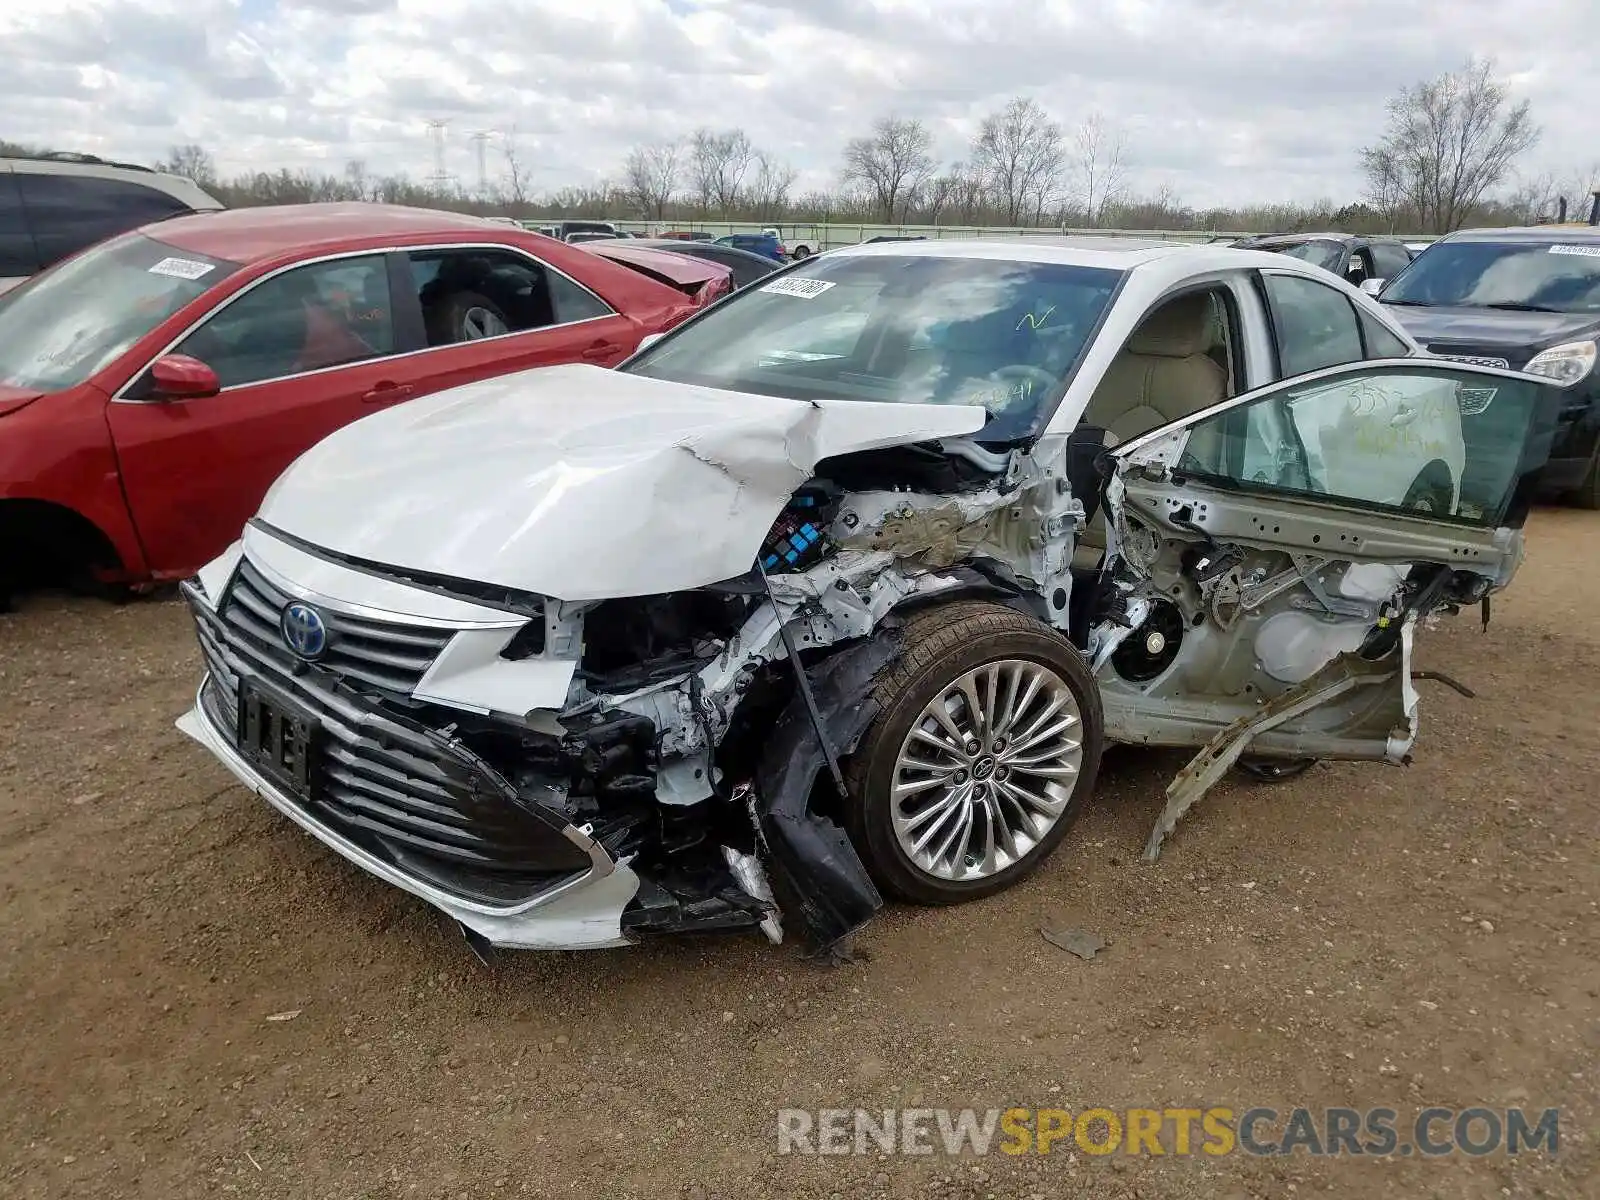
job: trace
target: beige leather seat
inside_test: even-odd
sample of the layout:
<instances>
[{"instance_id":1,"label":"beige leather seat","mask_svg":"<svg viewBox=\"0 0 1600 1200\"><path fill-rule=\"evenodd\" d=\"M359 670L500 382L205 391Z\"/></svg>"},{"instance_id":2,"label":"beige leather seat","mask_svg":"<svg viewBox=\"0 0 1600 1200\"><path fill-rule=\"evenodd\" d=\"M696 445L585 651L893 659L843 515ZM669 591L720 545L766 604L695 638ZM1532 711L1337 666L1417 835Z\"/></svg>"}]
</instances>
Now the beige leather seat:
<instances>
[{"instance_id":1,"label":"beige leather seat","mask_svg":"<svg viewBox=\"0 0 1600 1200\"><path fill-rule=\"evenodd\" d=\"M1210 293L1197 293L1174 299L1147 316L1112 362L1087 407L1081 422L1109 430L1113 442L1125 441L1227 399L1229 391L1227 371L1206 353L1217 343L1220 330L1216 303ZM1104 514L1098 512L1081 539L1074 556L1075 566L1093 567L1105 548Z\"/></svg>"}]
</instances>

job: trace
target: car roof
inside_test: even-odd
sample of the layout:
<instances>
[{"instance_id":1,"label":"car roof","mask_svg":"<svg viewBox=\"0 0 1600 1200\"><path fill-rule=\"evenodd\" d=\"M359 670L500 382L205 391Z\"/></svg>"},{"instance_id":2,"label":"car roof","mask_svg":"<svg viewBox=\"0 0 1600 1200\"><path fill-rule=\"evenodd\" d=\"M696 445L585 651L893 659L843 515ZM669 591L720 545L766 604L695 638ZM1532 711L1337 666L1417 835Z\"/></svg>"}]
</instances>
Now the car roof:
<instances>
[{"instance_id":1,"label":"car roof","mask_svg":"<svg viewBox=\"0 0 1600 1200\"><path fill-rule=\"evenodd\" d=\"M187 177L126 163L105 161L89 155L57 154L43 156L0 156L0 169L16 175L41 175L118 180L165 193L196 212L209 212L221 209L224 205Z\"/></svg>"},{"instance_id":2,"label":"car roof","mask_svg":"<svg viewBox=\"0 0 1600 1200\"><path fill-rule=\"evenodd\" d=\"M974 258L1106 267L1125 270L1176 254L1194 253L1210 247L1189 243L1127 237L1086 235L1082 236L1033 236L864 243L842 247L828 252L829 257L865 255Z\"/></svg>"},{"instance_id":3,"label":"car roof","mask_svg":"<svg viewBox=\"0 0 1600 1200\"><path fill-rule=\"evenodd\" d=\"M1297 233L1255 235L1248 238L1240 239L1240 243L1251 245L1294 245L1312 241L1333 241L1342 242L1362 240L1393 240L1391 239L1375 238L1336 232L1295 232Z\"/></svg>"},{"instance_id":4,"label":"car roof","mask_svg":"<svg viewBox=\"0 0 1600 1200\"><path fill-rule=\"evenodd\" d=\"M476 231L504 236L509 227L482 217L406 206L353 202L250 207L169 219L141 227L140 232L176 247L245 264L296 250L334 249L355 240L394 238L408 235L449 234Z\"/></svg>"},{"instance_id":5,"label":"car roof","mask_svg":"<svg viewBox=\"0 0 1600 1200\"><path fill-rule=\"evenodd\" d=\"M1578 225L1549 225L1543 226L1470 229L1455 232L1439 241L1526 242L1535 244L1559 240L1563 242L1579 241L1600 243L1600 226Z\"/></svg>"},{"instance_id":6,"label":"car roof","mask_svg":"<svg viewBox=\"0 0 1600 1200\"><path fill-rule=\"evenodd\" d=\"M680 286L707 282L730 272L728 267L708 260L642 244L637 239L605 239L597 241L572 244L582 251L621 263L634 265L655 272Z\"/></svg>"}]
</instances>

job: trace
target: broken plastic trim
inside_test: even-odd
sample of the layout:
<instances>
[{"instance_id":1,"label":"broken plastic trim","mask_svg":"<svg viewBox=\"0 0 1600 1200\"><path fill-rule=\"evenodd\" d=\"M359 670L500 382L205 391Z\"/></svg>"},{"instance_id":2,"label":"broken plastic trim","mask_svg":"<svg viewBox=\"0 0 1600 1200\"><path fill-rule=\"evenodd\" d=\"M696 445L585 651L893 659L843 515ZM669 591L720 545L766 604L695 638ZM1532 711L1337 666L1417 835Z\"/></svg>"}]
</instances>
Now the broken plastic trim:
<instances>
[{"instance_id":1,"label":"broken plastic trim","mask_svg":"<svg viewBox=\"0 0 1600 1200\"><path fill-rule=\"evenodd\" d=\"M757 772L753 811L761 839L771 859L771 882L781 913L799 925L823 951L831 951L874 916L885 903L842 827L810 808L811 797L823 765L825 740L837 754L850 754L880 711L870 697L877 675L903 651L898 630L881 628L872 638L855 643L826 660L809 679L816 714L798 694L775 723Z\"/></svg>"}]
</instances>

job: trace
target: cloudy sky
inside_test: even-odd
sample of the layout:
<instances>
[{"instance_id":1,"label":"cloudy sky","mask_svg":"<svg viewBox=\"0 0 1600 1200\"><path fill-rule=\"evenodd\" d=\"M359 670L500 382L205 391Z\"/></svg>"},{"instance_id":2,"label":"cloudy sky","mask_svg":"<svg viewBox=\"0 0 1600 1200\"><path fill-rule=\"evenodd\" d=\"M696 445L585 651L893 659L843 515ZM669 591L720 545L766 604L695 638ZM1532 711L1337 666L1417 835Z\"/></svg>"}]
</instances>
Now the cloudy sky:
<instances>
[{"instance_id":1,"label":"cloudy sky","mask_svg":"<svg viewBox=\"0 0 1600 1200\"><path fill-rule=\"evenodd\" d=\"M675 137L698 125L743 125L758 145L800 170L799 191L832 183L842 142L888 111L928 119L944 157L959 158L980 117L1015 93L1031 94L1070 126L1096 106L1125 130L1136 184L1147 191L1168 183L1193 206L1356 195L1356 149L1381 132L1385 100L1399 88L1458 65L1470 54L1491 54L1547 132L1525 169L1577 170L1600 158L1591 130L1600 95L1593 48L1600 43L1600 4L1592 0L1323 0L1309 5L1253 0L474 0L0 0L0 57L6 64L0 138L148 161L182 141L210 148L224 173L282 166L336 170L357 157L374 173L430 174L434 164L427 121L447 119L448 168L470 186L478 176L472 133L514 128L541 189L612 175L631 144Z\"/></svg>"}]
</instances>

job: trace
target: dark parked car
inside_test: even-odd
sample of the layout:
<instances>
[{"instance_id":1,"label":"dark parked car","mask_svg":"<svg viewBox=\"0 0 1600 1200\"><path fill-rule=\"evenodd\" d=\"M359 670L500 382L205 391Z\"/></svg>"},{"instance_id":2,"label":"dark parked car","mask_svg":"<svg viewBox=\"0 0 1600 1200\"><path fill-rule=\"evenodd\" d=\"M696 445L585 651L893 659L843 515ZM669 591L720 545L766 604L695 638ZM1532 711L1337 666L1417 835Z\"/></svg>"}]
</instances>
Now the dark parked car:
<instances>
[{"instance_id":1,"label":"dark parked car","mask_svg":"<svg viewBox=\"0 0 1600 1200\"><path fill-rule=\"evenodd\" d=\"M189 179L130 164L108 162L91 155L56 153L28 158L0 158L0 293L28 277L97 242L150 222L222 208L221 204Z\"/></svg>"},{"instance_id":2,"label":"dark parked car","mask_svg":"<svg viewBox=\"0 0 1600 1200\"><path fill-rule=\"evenodd\" d=\"M780 263L786 260L786 250L777 237L767 233L751 234L739 233L716 239L715 244L735 247L767 258Z\"/></svg>"},{"instance_id":3,"label":"dark parked car","mask_svg":"<svg viewBox=\"0 0 1600 1200\"><path fill-rule=\"evenodd\" d=\"M726 266L732 271L734 288L739 288L767 275L778 268L780 264L772 259L736 247L713 242L683 241L662 238L642 240L639 244L662 249Z\"/></svg>"},{"instance_id":4,"label":"dark parked car","mask_svg":"<svg viewBox=\"0 0 1600 1200\"><path fill-rule=\"evenodd\" d=\"M1357 286L1372 280L1388 280L1408 266L1414 255L1404 242L1392 237L1372 237L1334 233L1296 233L1262 235L1235 240L1233 246L1285 254L1317 265Z\"/></svg>"},{"instance_id":5,"label":"dark parked car","mask_svg":"<svg viewBox=\"0 0 1600 1200\"><path fill-rule=\"evenodd\" d=\"M1551 377L1567 390L1549 460L1541 479L1541 491L1591 509L1600 508L1600 379L1595 370L1600 324L1600 227L1545 227L1466 230L1436 241L1405 270L1386 285L1378 297L1429 352L1465 362L1518 369Z\"/></svg>"}]
</instances>

